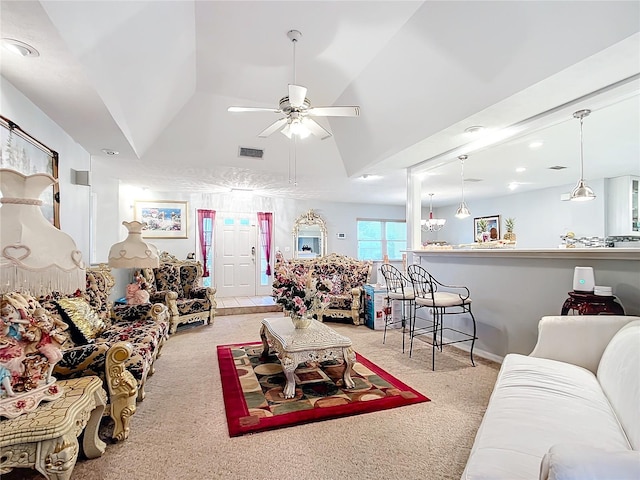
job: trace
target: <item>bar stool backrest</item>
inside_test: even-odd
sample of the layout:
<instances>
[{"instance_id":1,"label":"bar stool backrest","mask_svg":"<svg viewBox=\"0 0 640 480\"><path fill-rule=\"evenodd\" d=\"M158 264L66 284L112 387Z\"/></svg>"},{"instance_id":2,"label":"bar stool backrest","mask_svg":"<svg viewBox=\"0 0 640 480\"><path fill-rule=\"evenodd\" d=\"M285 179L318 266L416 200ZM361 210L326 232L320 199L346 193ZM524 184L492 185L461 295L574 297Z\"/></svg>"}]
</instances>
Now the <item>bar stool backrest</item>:
<instances>
[{"instance_id":1,"label":"bar stool backrest","mask_svg":"<svg viewBox=\"0 0 640 480\"><path fill-rule=\"evenodd\" d=\"M383 264L380 269L382 274L385 279L387 291L387 294L401 295L403 297L407 297L412 293L409 287L410 282L406 276L396 267L390 264Z\"/></svg>"},{"instance_id":2,"label":"bar stool backrest","mask_svg":"<svg viewBox=\"0 0 640 480\"><path fill-rule=\"evenodd\" d=\"M425 268L419 265L412 265L414 264L408 266L408 274L413 287L414 294L416 298L433 298L433 293L437 291L437 284Z\"/></svg>"}]
</instances>

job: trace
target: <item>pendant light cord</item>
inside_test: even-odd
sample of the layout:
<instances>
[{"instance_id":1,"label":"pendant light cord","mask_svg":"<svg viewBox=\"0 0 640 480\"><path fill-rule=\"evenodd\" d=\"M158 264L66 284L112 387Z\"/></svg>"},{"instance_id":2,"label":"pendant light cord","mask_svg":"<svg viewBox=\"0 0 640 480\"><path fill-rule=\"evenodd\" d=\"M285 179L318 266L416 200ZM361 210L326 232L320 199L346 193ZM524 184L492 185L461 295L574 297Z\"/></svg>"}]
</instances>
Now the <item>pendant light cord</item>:
<instances>
[{"instance_id":1,"label":"pendant light cord","mask_svg":"<svg viewBox=\"0 0 640 480\"><path fill-rule=\"evenodd\" d=\"M461 163L461 177L462 183L461 182L462 200L463 204L464 202L464 160L463 156L460 157Z\"/></svg>"},{"instance_id":2,"label":"pendant light cord","mask_svg":"<svg viewBox=\"0 0 640 480\"><path fill-rule=\"evenodd\" d=\"M581 168L580 175L580 180L583 181L584 179L584 172L583 151L583 122L584 116L580 116L580 147L581 145L580 152L580 164Z\"/></svg>"}]
</instances>

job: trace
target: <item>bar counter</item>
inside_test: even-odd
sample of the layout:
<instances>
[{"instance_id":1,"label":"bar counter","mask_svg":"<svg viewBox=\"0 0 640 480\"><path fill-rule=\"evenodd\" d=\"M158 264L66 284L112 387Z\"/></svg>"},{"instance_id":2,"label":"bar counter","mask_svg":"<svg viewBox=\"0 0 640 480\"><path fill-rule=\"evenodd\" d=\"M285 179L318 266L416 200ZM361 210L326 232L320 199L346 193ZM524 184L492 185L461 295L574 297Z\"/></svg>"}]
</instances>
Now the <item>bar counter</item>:
<instances>
[{"instance_id":1,"label":"bar counter","mask_svg":"<svg viewBox=\"0 0 640 480\"><path fill-rule=\"evenodd\" d=\"M456 248L452 249L423 249L407 251L409 263L419 263L441 282L446 284L467 286L471 293L473 311L478 325L478 341L474 350L479 354L499 361L508 353L529 354L537 341L537 325L540 318L546 315L560 315L563 304L573 289L573 274L576 266L593 267L596 285L611 287L615 296L623 306L627 315L640 315L640 248L583 248L529 249L507 248ZM463 315L445 319L457 327L464 327L467 319Z\"/></svg>"}]
</instances>

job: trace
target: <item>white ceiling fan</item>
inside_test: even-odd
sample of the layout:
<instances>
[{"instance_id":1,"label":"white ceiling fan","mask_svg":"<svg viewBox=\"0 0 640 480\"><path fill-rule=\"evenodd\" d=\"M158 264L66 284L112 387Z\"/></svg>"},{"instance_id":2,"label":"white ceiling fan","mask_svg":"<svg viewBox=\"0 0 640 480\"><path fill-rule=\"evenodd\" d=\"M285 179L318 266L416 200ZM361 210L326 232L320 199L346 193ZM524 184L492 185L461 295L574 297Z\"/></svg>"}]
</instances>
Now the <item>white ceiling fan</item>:
<instances>
[{"instance_id":1,"label":"white ceiling fan","mask_svg":"<svg viewBox=\"0 0 640 480\"><path fill-rule=\"evenodd\" d=\"M285 115L269 126L257 136L265 138L279 130L290 139L293 134L303 139L311 133L323 139L329 138L332 134L310 117L332 116L353 117L359 116L360 112L359 106L334 106L312 107L310 101L306 98L307 88L296 84L295 51L295 47L302 35L299 30L289 30L287 36L293 44L293 70L294 74L293 83L288 85L288 95L280 99L278 108L246 107L232 106L228 108L228 112L258 112L265 111Z\"/></svg>"}]
</instances>

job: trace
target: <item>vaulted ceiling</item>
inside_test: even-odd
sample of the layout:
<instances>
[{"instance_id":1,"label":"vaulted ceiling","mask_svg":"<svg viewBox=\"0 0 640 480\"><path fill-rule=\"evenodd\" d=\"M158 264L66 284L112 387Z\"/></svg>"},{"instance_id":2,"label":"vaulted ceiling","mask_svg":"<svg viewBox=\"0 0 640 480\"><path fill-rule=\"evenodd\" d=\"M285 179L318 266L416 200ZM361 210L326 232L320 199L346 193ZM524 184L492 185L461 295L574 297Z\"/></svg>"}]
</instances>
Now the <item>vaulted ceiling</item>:
<instances>
[{"instance_id":1,"label":"vaulted ceiling","mask_svg":"<svg viewBox=\"0 0 640 480\"><path fill-rule=\"evenodd\" d=\"M600 169L601 160L584 169L594 178L637 172L639 144L640 3L628 1L515 1L452 1L4 1L0 2L2 37L20 40L34 46L41 55L33 58L1 54L1 74L91 153L93 163L124 183L161 191L224 192L233 187L254 189L257 194L354 202L404 204L407 168L416 165L432 174L425 179L424 191L435 192L434 203L454 203L460 186L456 155L470 153L464 172L483 181L466 187L465 195L503 195L516 158L525 158L510 148L491 150L462 135L465 128L479 124L494 132L533 118L514 138L524 145L523 134L556 136L543 144L563 143L563 153L539 150L528 171L541 174L521 183L525 189L575 182L578 174L578 127L570 113L580 108L591 108L594 114L585 120L585 149L589 122L609 125L610 133L588 145L594 151L612 151L612 140L622 164ZM306 86L312 106L359 105L362 113L358 118L330 117L317 121L334 135L324 141L313 136L293 143L277 132L265 139L257 135L279 117L269 112L229 113L230 104L276 108L294 79L292 44L285 34L293 28L303 33L296 47L296 83ZM239 158L239 146L265 150L263 159ZM622 86L601 95L578 99L622 80ZM561 175L547 168L560 162L569 163ZM537 116L553 109L553 121L536 120ZM106 156L102 149L118 150L118 156ZM565 125L561 131L549 126Z\"/></svg>"}]
</instances>

